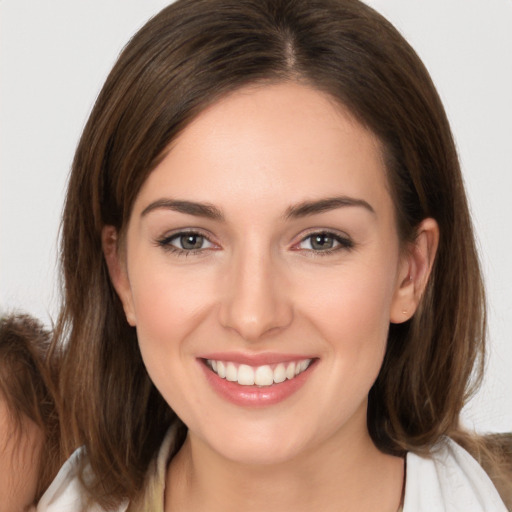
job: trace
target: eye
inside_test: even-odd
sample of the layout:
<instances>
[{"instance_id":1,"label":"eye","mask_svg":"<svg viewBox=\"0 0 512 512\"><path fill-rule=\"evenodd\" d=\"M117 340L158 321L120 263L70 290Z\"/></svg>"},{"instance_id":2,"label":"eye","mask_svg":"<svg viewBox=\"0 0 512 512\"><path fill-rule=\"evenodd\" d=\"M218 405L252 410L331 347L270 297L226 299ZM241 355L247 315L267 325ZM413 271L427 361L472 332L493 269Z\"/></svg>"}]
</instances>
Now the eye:
<instances>
[{"instance_id":1,"label":"eye","mask_svg":"<svg viewBox=\"0 0 512 512\"><path fill-rule=\"evenodd\" d=\"M158 240L158 245L167 250L184 254L200 252L200 251L212 248L216 246L205 236L200 233L190 231L192 232L180 232Z\"/></svg>"},{"instance_id":2,"label":"eye","mask_svg":"<svg viewBox=\"0 0 512 512\"><path fill-rule=\"evenodd\" d=\"M295 248L310 251L328 253L343 249L349 249L353 247L353 242L347 238L331 232L316 232L310 234L301 240L296 246Z\"/></svg>"}]
</instances>

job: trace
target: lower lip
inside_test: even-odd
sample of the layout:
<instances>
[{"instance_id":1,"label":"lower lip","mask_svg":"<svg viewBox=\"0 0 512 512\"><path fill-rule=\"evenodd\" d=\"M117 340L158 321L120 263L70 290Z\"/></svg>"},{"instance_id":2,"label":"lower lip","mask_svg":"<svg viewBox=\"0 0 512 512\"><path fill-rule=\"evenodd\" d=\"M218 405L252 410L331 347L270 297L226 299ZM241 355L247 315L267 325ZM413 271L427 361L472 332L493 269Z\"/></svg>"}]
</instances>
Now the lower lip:
<instances>
[{"instance_id":1,"label":"lower lip","mask_svg":"<svg viewBox=\"0 0 512 512\"><path fill-rule=\"evenodd\" d=\"M278 384L274 384L270 386L244 386L237 383L221 378L206 365L203 360L199 360L207 380L214 390L223 398L230 402L240 406L261 407L277 404L287 399L301 388L309 377L316 364L315 359L306 370L294 378Z\"/></svg>"}]
</instances>

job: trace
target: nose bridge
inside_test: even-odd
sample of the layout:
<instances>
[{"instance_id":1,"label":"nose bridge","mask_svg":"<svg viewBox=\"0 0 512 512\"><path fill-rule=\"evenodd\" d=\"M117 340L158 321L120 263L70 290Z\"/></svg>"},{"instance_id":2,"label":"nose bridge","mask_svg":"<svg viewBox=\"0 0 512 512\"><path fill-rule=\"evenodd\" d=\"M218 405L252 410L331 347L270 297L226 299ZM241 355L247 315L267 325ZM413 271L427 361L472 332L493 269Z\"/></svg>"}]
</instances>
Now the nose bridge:
<instances>
[{"instance_id":1,"label":"nose bridge","mask_svg":"<svg viewBox=\"0 0 512 512\"><path fill-rule=\"evenodd\" d=\"M254 241L247 243L236 252L231 260L226 281L224 299L221 305L221 323L226 327L233 329L243 338L248 341L256 341L269 331L285 327L289 324L292 318L292 308L284 286L284 278L278 258L274 257L269 249Z\"/></svg>"}]
</instances>

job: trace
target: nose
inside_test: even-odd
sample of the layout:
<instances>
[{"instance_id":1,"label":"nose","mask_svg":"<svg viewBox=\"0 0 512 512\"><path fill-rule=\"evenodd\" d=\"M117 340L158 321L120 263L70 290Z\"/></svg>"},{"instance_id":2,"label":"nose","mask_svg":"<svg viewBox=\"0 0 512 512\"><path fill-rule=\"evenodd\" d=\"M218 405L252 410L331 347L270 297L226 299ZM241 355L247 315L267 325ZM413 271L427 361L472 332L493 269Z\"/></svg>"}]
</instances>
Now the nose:
<instances>
[{"instance_id":1,"label":"nose","mask_svg":"<svg viewBox=\"0 0 512 512\"><path fill-rule=\"evenodd\" d=\"M241 254L232 260L230 268L225 276L224 285L224 295L220 308L220 323L226 328L236 331L244 340L252 342L259 340L272 332L286 328L291 322L293 318L293 310L284 275L284 269L280 267L279 262L273 261L271 255L263 255L257 251L246 251L252 254Z\"/></svg>"}]
</instances>

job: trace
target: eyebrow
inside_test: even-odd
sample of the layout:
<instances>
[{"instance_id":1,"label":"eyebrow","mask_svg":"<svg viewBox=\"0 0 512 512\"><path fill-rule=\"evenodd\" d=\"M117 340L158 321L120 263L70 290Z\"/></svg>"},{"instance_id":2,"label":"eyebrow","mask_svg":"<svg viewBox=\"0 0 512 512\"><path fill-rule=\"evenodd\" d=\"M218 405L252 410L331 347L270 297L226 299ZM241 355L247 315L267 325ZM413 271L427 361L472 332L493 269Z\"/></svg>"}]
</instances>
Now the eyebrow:
<instances>
[{"instance_id":1,"label":"eyebrow","mask_svg":"<svg viewBox=\"0 0 512 512\"><path fill-rule=\"evenodd\" d=\"M284 214L284 219L295 219L325 212L344 207L362 207L375 215L373 207L366 201L346 196L335 197L303 202L289 207ZM145 216L151 212L158 209L166 209L194 216L207 218L212 220L221 221L225 220L224 216L221 210L212 204L181 200L175 200L162 198L151 203L141 212L141 217Z\"/></svg>"},{"instance_id":2,"label":"eyebrow","mask_svg":"<svg viewBox=\"0 0 512 512\"><path fill-rule=\"evenodd\" d=\"M200 203L182 200L159 199L149 204L142 212L140 217L142 217L157 209L165 209L172 210L177 212L195 216L202 217L218 221L223 221L224 217L221 211L213 205L206 203Z\"/></svg>"},{"instance_id":3,"label":"eyebrow","mask_svg":"<svg viewBox=\"0 0 512 512\"><path fill-rule=\"evenodd\" d=\"M305 201L290 207L285 211L285 219L296 219L344 207L361 207L367 210L371 213L375 215L375 211L369 203L363 200L346 196L337 196L339 197L334 197L310 201Z\"/></svg>"}]
</instances>

